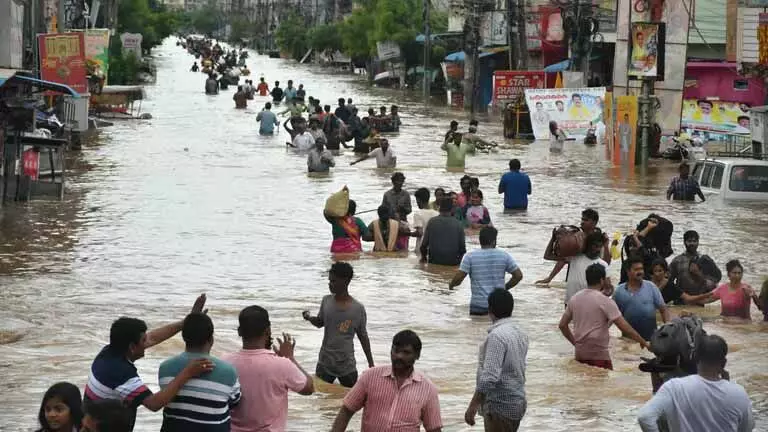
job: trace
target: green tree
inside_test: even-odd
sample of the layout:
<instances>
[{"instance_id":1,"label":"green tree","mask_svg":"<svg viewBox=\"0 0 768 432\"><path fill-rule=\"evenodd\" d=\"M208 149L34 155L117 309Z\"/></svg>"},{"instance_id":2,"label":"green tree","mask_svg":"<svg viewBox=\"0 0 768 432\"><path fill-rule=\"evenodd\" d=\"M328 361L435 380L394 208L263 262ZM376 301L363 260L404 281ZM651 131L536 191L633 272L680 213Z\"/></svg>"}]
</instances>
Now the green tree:
<instances>
[{"instance_id":1,"label":"green tree","mask_svg":"<svg viewBox=\"0 0 768 432\"><path fill-rule=\"evenodd\" d=\"M327 24L311 28L307 33L307 39L311 48L318 52L341 50L343 46L338 24Z\"/></svg>"},{"instance_id":2,"label":"green tree","mask_svg":"<svg viewBox=\"0 0 768 432\"><path fill-rule=\"evenodd\" d=\"M295 14L291 14L285 19L281 21L276 33L276 40L277 44L280 49L289 53L293 58L298 60L304 55L308 48L307 43L307 28L303 19Z\"/></svg>"},{"instance_id":3,"label":"green tree","mask_svg":"<svg viewBox=\"0 0 768 432\"><path fill-rule=\"evenodd\" d=\"M373 39L372 31L374 24L374 19L371 11L366 8L359 8L353 10L352 14L343 21L339 26L339 32L344 52L351 58L365 60L369 59L375 51L375 39Z\"/></svg>"},{"instance_id":4,"label":"green tree","mask_svg":"<svg viewBox=\"0 0 768 432\"><path fill-rule=\"evenodd\" d=\"M252 35L252 28L246 17L242 16L235 16L230 20L231 28L230 41L237 42L244 38L250 38Z\"/></svg>"},{"instance_id":5,"label":"green tree","mask_svg":"<svg viewBox=\"0 0 768 432\"><path fill-rule=\"evenodd\" d=\"M219 28L219 12L213 5L208 5L200 9L191 13L190 21L192 27L198 32L210 36Z\"/></svg>"}]
</instances>

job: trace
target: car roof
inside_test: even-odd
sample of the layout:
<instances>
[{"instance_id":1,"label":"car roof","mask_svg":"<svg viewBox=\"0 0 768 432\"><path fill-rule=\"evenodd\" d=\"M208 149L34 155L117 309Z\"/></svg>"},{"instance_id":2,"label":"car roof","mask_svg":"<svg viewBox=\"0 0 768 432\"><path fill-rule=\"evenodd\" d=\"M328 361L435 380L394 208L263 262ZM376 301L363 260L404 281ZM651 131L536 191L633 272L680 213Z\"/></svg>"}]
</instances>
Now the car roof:
<instances>
[{"instance_id":1,"label":"car roof","mask_svg":"<svg viewBox=\"0 0 768 432\"><path fill-rule=\"evenodd\" d=\"M735 165L758 166L768 166L768 161L764 160L745 158L708 158L699 160L695 162L717 162L722 163L728 165Z\"/></svg>"}]
</instances>

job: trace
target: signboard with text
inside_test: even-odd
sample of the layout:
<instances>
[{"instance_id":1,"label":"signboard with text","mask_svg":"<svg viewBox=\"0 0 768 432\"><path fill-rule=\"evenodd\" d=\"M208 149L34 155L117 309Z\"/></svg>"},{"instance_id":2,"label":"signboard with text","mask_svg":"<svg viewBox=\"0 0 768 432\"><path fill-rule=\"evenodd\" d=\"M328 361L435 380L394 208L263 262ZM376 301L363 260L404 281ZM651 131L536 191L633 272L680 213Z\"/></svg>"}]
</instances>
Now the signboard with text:
<instances>
[{"instance_id":1,"label":"signboard with text","mask_svg":"<svg viewBox=\"0 0 768 432\"><path fill-rule=\"evenodd\" d=\"M493 77L493 104L496 106L502 106L508 103L514 103L524 97L524 89L540 89L545 87L545 75L543 71L495 71Z\"/></svg>"},{"instance_id":2,"label":"signboard with text","mask_svg":"<svg viewBox=\"0 0 768 432\"><path fill-rule=\"evenodd\" d=\"M536 140L550 139L550 131L549 127L550 121L555 121L560 129L566 132L567 136L578 137L584 137L591 122L594 125L603 118L604 100L606 90L603 86L594 88L556 89L525 89L525 96L531 115L532 126Z\"/></svg>"},{"instance_id":3,"label":"signboard with text","mask_svg":"<svg viewBox=\"0 0 768 432\"><path fill-rule=\"evenodd\" d=\"M88 93L87 80L87 70L85 56L84 36L82 32L72 32L74 33L46 34L38 35L38 45L40 61L40 73L41 79L67 85L79 93Z\"/></svg>"}]
</instances>

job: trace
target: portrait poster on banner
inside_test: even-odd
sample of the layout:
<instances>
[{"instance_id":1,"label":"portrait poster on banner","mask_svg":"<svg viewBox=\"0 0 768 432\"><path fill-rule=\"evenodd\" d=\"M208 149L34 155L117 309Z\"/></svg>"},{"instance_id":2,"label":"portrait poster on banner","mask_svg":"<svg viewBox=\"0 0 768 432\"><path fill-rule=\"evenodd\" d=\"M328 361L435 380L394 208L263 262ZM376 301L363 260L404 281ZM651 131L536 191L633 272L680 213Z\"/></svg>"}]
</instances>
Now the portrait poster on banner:
<instances>
[{"instance_id":1,"label":"portrait poster on banner","mask_svg":"<svg viewBox=\"0 0 768 432\"><path fill-rule=\"evenodd\" d=\"M631 42L629 46L630 52L630 61L628 66L627 75L631 78L655 78L658 80L664 80L665 42L665 27L664 23L633 22L631 28Z\"/></svg>"},{"instance_id":2,"label":"portrait poster on banner","mask_svg":"<svg viewBox=\"0 0 768 432\"><path fill-rule=\"evenodd\" d=\"M591 121L594 125L602 118L604 106L605 88L601 87L596 88L526 89L525 94L526 102L531 113L531 119L534 135L537 140L545 140L550 138L549 121L555 121L562 130L570 137L584 137Z\"/></svg>"},{"instance_id":3,"label":"portrait poster on banner","mask_svg":"<svg viewBox=\"0 0 768 432\"><path fill-rule=\"evenodd\" d=\"M524 97L524 90L530 88L539 89L545 87L545 76L543 71L495 71L493 75L493 101L495 106L502 107L508 103L515 103Z\"/></svg>"},{"instance_id":4,"label":"portrait poster on banner","mask_svg":"<svg viewBox=\"0 0 768 432\"><path fill-rule=\"evenodd\" d=\"M85 32L85 51L86 62L89 72L99 70L105 78L105 86L109 67L109 53L110 29L87 29Z\"/></svg>"},{"instance_id":5,"label":"portrait poster on banner","mask_svg":"<svg viewBox=\"0 0 768 432\"><path fill-rule=\"evenodd\" d=\"M614 129L615 133L613 159L614 164L619 165L635 166L635 158L638 116L638 100L637 96L631 95L621 95L615 97L616 107L616 121Z\"/></svg>"},{"instance_id":6,"label":"portrait poster on banner","mask_svg":"<svg viewBox=\"0 0 768 432\"><path fill-rule=\"evenodd\" d=\"M85 56L84 37L83 32L71 32L73 33L45 34L38 35L38 43L40 63L40 71L41 79L67 85L79 93L83 94L88 92Z\"/></svg>"},{"instance_id":7,"label":"portrait poster on banner","mask_svg":"<svg viewBox=\"0 0 768 432\"><path fill-rule=\"evenodd\" d=\"M683 103L682 118L681 127L717 133L740 134L750 134L750 119L749 106L735 102L717 100L705 100L685 99Z\"/></svg>"}]
</instances>

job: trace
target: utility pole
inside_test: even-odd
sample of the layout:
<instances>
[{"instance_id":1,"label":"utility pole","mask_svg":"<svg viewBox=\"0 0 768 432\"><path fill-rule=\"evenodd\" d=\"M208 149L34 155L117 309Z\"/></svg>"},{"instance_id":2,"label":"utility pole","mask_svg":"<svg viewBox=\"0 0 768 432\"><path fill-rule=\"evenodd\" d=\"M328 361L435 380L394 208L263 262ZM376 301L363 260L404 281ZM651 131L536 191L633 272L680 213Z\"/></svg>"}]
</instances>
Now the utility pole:
<instances>
[{"instance_id":1,"label":"utility pole","mask_svg":"<svg viewBox=\"0 0 768 432\"><path fill-rule=\"evenodd\" d=\"M66 25L65 4L65 0L58 0L57 5L58 9L57 10L57 33L64 33Z\"/></svg>"},{"instance_id":2,"label":"utility pole","mask_svg":"<svg viewBox=\"0 0 768 432\"><path fill-rule=\"evenodd\" d=\"M640 161L643 168L647 167L649 155L650 130L654 120L653 105L653 99L651 95L654 83L654 78L643 77L641 84L641 94L638 98L638 119L641 132Z\"/></svg>"},{"instance_id":3,"label":"utility pole","mask_svg":"<svg viewBox=\"0 0 768 432\"><path fill-rule=\"evenodd\" d=\"M517 35L518 31L516 12L517 6L517 0L507 0L506 4L507 20L508 61L509 67L508 65L509 70L519 70L519 56L517 47L518 39Z\"/></svg>"},{"instance_id":4,"label":"utility pole","mask_svg":"<svg viewBox=\"0 0 768 432\"><path fill-rule=\"evenodd\" d=\"M429 101L431 82L431 74L428 73L431 56L431 37L430 14L430 6L431 0L423 0L424 6L423 16L424 24L424 32L425 40L424 38L423 81L423 95L425 103Z\"/></svg>"},{"instance_id":5,"label":"utility pole","mask_svg":"<svg viewBox=\"0 0 768 432\"><path fill-rule=\"evenodd\" d=\"M518 31L520 52L519 59L519 70L528 70L528 48L527 27L526 0L518 0L518 12L517 16L518 22L517 27Z\"/></svg>"},{"instance_id":6,"label":"utility pole","mask_svg":"<svg viewBox=\"0 0 768 432\"><path fill-rule=\"evenodd\" d=\"M472 114L475 113L477 106L477 80L479 65L479 59L478 52L479 50L480 28L479 0L466 0L465 4L469 3L469 16L465 23L465 59L464 70L465 74L464 83L464 108Z\"/></svg>"}]
</instances>

